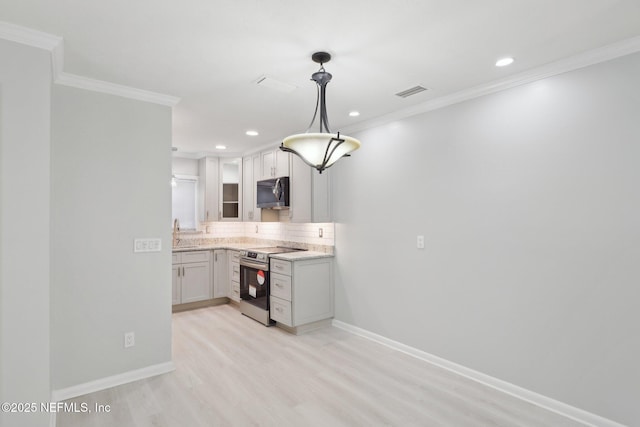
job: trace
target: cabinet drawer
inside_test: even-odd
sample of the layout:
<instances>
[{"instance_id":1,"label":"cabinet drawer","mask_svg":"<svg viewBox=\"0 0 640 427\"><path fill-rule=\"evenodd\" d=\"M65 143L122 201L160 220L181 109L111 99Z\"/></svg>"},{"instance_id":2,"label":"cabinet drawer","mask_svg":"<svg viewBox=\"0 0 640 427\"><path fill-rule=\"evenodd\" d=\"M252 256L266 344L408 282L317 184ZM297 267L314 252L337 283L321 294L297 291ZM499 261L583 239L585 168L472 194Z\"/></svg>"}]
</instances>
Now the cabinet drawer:
<instances>
[{"instance_id":1,"label":"cabinet drawer","mask_svg":"<svg viewBox=\"0 0 640 427\"><path fill-rule=\"evenodd\" d=\"M234 262L239 262L239 259L240 255L238 251L229 251L233 263Z\"/></svg>"},{"instance_id":2,"label":"cabinet drawer","mask_svg":"<svg viewBox=\"0 0 640 427\"><path fill-rule=\"evenodd\" d=\"M179 264L181 261L180 253L172 253L172 264Z\"/></svg>"},{"instance_id":3,"label":"cabinet drawer","mask_svg":"<svg viewBox=\"0 0 640 427\"><path fill-rule=\"evenodd\" d=\"M184 252L180 254L182 263L205 262L209 262L210 251L198 251Z\"/></svg>"},{"instance_id":4,"label":"cabinet drawer","mask_svg":"<svg viewBox=\"0 0 640 427\"><path fill-rule=\"evenodd\" d=\"M287 276L280 274L276 273L272 273L270 277L270 291L273 296L280 298L284 300L291 301L291 276Z\"/></svg>"},{"instance_id":5,"label":"cabinet drawer","mask_svg":"<svg viewBox=\"0 0 640 427\"><path fill-rule=\"evenodd\" d=\"M272 296L271 295L270 300L271 307L270 308L270 315L271 319L284 324L292 327L291 308L291 302Z\"/></svg>"},{"instance_id":6,"label":"cabinet drawer","mask_svg":"<svg viewBox=\"0 0 640 427\"><path fill-rule=\"evenodd\" d=\"M277 259L271 259L270 264L271 272L287 275L291 276L291 262Z\"/></svg>"},{"instance_id":7,"label":"cabinet drawer","mask_svg":"<svg viewBox=\"0 0 640 427\"><path fill-rule=\"evenodd\" d=\"M240 281L240 270L239 263L232 263L231 280L231 281L238 282Z\"/></svg>"},{"instance_id":8,"label":"cabinet drawer","mask_svg":"<svg viewBox=\"0 0 640 427\"><path fill-rule=\"evenodd\" d=\"M240 301L240 287L239 283L234 281L235 282L231 282L232 287L231 292L230 298L235 301Z\"/></svg>"}]
</instances>

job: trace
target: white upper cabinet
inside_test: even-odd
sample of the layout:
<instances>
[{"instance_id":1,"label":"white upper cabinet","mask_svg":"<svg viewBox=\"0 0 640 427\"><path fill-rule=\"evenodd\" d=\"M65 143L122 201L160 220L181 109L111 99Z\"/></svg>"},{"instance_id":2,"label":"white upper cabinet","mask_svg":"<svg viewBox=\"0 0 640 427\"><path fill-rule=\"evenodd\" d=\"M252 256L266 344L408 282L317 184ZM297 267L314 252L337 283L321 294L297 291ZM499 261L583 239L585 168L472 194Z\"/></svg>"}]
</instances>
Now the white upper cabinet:
<instances>
[{"instance_id":1,"label":"white upper cabinet","mask_svg":"<svg viewBox=\"0 0 640 427\"><path fill-rule=\"evenodd\" d=\"M261 222L261 209L257 208L256 203L256 181L261 175L262 167L260 154L253 154L255 155L243 157L243 166L242 170L243 178L243 195L242 199L243 203L243 214L242 218L244 221L257 222Z\"/></svg>"},{"instance_id":2,"label":"white upper cabinet","mask_svg":"<svg viewBox=\"0 0 640 427\"><path fill-rule=\"evenodd\" d=\"M220 212L219 203L219 165L218 158L214 157L206 157L199 160L198 203L198 219L202 222L218 221Z\"/></svg>"},{"instance_id":3,"label":"white upper cabinet","mask_svg":"<svg viewBox=\"0 0 640 427\"><path fill-rule=\"evenodd\" d=\"M330 185L330 174L329 170L325 170L320 174L301 160L298 156L292 155L291 159L290 182L290 201L289 218L291 222L303 223L324 222L331 222Z\"/></svg>"},{"instance_id":4,"label":"white upper cabinet","mask_svg":"<svg viewBox=\"0 0 640 427\"><path fill-rule=\"evenodd\" d=\"M261 166L262 164L260 179L265 179L277 177L289 176L289 164L290 154L279 149L279 147L268 151L265 151L260 154L261 158Z\"/></svg>"},{"instance_id":5,"label":"white upper cabinet","mask_svg":"<svg viewBox=\"0 0 640 427\"><path fill-rule=\"evenodd\" d=\"M220 200L219 219L229 221L237 221L241 219L242 209L242 174L243 164L241 158L219 158L220 178L220 185L219 189L221 196Z\"/></svg>"}]
</instances>

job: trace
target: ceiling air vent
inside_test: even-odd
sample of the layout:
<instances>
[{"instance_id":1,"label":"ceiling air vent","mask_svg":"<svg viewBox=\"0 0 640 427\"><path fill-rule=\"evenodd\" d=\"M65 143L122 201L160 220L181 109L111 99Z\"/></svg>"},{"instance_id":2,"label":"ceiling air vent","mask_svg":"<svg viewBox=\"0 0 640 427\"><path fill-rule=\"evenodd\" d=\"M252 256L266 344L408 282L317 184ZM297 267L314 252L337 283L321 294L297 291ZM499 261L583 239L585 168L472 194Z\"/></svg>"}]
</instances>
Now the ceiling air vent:
<instances>
[{"instance_id":1,"label":"ceiling air vent","mask_svg":"<svg viewBox=\"0 0 640 427\"><path fill-rule=\"evenodd\" d=\"M257 85L271 89L279 92L286 93L290 93L297 89L296 86L285 82L279 81L270 77L262 76L256 82Z\"/></svg>"},{"instance_id":2,"label":"ceiling air vent","mask_svg":"<svg viewBox=\"0 0 640 427\"><path fill-rule=\"evenodd\" d=\"M408 97L422 92L428 90L428 89L422 86L418 85L413 87L397 93L395 95L400 97L402 98L406 98Z\"/></svg>"}]
</instances>

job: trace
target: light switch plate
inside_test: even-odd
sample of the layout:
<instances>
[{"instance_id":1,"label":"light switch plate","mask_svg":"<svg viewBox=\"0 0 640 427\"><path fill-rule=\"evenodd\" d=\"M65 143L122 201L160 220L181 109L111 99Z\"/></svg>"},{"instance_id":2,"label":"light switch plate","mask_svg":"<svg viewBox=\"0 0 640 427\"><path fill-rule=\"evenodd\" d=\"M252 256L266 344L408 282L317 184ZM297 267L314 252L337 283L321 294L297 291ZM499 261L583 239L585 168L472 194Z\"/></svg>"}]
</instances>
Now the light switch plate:
<instances>
[{"instance_id":1,"label":"light switch plate","mask_svg":"<svg viewBox=\"0 0 640 427\"><path fill-rule=\"evenodd\" d=\"M143 252L161 252L161 238L138 238L134 240L134 253Z\"/></svg>"},{"instance_id":2,"label":"light switch plate","mask_svg":"<svg viewBox=\"0 0 640 427\"><path fill-rule=\"evenodd\" d=\"M420 249L424 249L425 247L425 240L423 235L418 235L417 238L417 248Z\"/></svg>"}]
</instances>

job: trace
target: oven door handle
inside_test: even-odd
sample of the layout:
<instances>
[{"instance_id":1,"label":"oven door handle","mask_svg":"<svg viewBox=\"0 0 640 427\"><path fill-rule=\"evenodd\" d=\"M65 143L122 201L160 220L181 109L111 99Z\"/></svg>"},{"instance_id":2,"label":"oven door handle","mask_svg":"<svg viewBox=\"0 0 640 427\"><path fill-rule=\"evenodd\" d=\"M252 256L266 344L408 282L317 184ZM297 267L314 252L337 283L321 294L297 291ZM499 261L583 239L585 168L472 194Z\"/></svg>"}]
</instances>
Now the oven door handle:
<instances>
[{"instance_id":1,"label":"oven door handle","mask_svg":"<svg viewBox=\"0 0 640 427\"><path fill-rule=\"evenodd\" d=\"M249 262L251 261L242 260L240 263L240 267L244 266L246 267L253 268L265 271L266 271L270 270L268 264L257 263Z\"/></svg>"}]
</instances>

